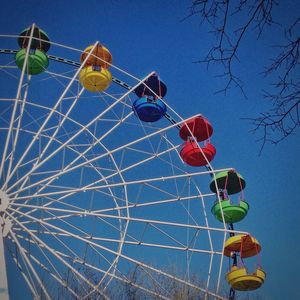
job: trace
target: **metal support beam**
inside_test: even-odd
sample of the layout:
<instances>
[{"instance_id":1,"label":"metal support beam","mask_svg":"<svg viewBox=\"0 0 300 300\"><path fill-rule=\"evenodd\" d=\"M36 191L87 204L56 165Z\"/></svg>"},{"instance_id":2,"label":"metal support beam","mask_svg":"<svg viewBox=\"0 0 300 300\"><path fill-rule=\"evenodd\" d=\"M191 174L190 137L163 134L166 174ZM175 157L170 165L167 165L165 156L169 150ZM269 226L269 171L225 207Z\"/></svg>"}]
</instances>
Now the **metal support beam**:
<instances>
[{"instance_id":1,"label":"metal support beam","mask_svg":"<svg viewBox=\"0 0 300 300\"><path fill-rule=\"evenodd\" d=\"M8 287L7 278L6 267L5 258L4 247L3 238L4 240L3 233L3 229L2 218L1 218L0 237L0 299L3 300L9 300Z\"/></svg>"}]
</instances>

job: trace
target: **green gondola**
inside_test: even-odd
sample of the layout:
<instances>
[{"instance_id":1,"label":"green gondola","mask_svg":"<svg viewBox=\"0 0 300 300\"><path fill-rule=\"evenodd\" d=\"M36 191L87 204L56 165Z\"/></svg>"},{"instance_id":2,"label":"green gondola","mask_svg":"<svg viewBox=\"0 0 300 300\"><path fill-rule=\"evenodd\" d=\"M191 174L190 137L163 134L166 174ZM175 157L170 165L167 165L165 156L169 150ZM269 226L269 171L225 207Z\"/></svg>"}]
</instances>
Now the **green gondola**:
<instances>
[{"instance_id":1,"label":"green gondola","mask_svg":"<svg viewBox=\"0 0 300 300\"><path fill-rule=\"evenodd\" d=\"M223 222L221 208L222 208L224 216L225 223L235 223L241 221L246 216L249 209L249 205L246 201L242 200L240 200L238 205L231 204L230 200L229 199L225 199L220 202L218 201L217 200L211 210L212 213L215 217L217 219L221 222Z\"/></svg>"},{"instance_id":2,"label":"green gondola","mask_svg":"<svg viewBox=\"0 0 300 300\"><path fill-rule=\"evenodd\" d=\"M49 63L49 61L47 55L42 51L36 49L36 50L31 51L31 53L29 53L28 62L28 73L32 75L40 74L41 73L48 67ZM15 59L16 65L17 63L18 68L22 70L26 55L26 51L28 51L24 48L19 50L16 54ZM27 70L24 71L27 72Z\"/></svg>"}]
</instances>

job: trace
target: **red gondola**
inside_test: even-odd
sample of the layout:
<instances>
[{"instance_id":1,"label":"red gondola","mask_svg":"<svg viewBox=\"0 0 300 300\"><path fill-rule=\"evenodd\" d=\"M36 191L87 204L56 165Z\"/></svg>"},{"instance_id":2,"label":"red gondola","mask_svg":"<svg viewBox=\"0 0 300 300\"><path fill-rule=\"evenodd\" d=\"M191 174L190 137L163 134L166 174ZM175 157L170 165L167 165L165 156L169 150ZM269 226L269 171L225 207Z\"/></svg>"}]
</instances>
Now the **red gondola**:
<instances>
[{"instance_id":1,"label":"red gondola","mask_svg":"<svg viewBox=\"0 0 300 300\"><path fill-rule=\"evenodd\" d=\"M197 143L198 142L192 141L186 141L183 146L180 152L180 155L184 162L191 166L204 166L208 164L208 162L212 161L216 153L216 149L215 148L211 143L207 142L205 146L200 148Z\"/></svg>"}]
</instances>

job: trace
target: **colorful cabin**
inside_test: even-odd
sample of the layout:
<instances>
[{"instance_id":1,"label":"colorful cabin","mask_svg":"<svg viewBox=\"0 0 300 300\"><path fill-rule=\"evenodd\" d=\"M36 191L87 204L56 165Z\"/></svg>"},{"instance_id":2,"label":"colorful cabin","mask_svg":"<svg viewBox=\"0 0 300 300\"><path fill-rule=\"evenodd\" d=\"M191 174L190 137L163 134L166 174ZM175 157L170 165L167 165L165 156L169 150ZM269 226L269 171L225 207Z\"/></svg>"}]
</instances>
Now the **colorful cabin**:
<instances>
[{"instance_id":1,"label":"colorful cabin","mask_svg":"<svg viewBox=\"0 0 300 300\"><path fill-rule=\"evenodd\" d=\"M233 205L230 200L231 199L225 199L221 201L216 201L211 210L212 214L216 217L215 218L221 222L223 222L222 216L222 212L223 210L224 219L225 223L235 223L240 221L245 218L247 214L249 209L249 205L246 201L242 200L240 200L238 205Z\"/></svg>"},{"instance_id":2,"label":"colorful cabin","mask_svg":"<svg viewBox=\"0 0 300 300\"><path fill-rule=\"evenodd\" d=\"M156 94L157 95L161 98L162 98L166 95L167 91L167 86L159 79L158 75L154 74L147 79L137 87L134 91L139 98L146 96L157 98Z\"/></svg>"},{"instance_id":3,"label":"colorful cabin","mask_svg":"<svg viewBox=\"0 0 300 300\"><path fill-rule=\"evenodd\" d=\"M79 78L79 80L83 87L89 91L92 92L100 92L106 90L110 85L112 81L112 76L110 72L106 69L100 67L89 66L84 68L80 71ZM101 68L101 70L97 69Z\"/></svg>"},{"instance_id":4,"label":"colorful cabin","mask_svg":"<svg viewBox=\"0 0 300 300\"><path fill-rule=\"evenodd\" d=\"M49 65L49 61L46 52L49 50L50 46L49 38L46 33L42 30L35 26L33 32L32 39L30 45L30 52L28 57L27 70L24 70L29 74L34 75L42 73ZM18 43L21 48L15 55L15 61L18 68L22 70L25 61L26 53L28 47L32 29L32 27L23 30L20 34L18 38Z\"/></svg>"},{"instance_id":5,"label":"colorful cabin","mask_svg":"<svg viewBox=\"0 0 300 300\"><path fill-rule=\"evenodd\" d=\"M132 109L135 112L139 119L145 122L154 122L159 120L163 117L167 110L167 108L165 104L159 99L151 99L147 97L143 97L134 101Z\"/></svg>"},{"instance_id":6,"label":"colorful cabin","mask_svg":"<svg viewBox=\"0 0 300 300\"><path fill-rule=\"evenodd\" d=\"M93 51L87 60L84 66L84 67L91 66L99 66L106 69L112 64L112 56L108 49L102 45L98 44L94 49ZM87 56L90 52L94 46L92 45L88 47L87 47L81 55L80 60L81 63L83 63Z\"/></svg>"},{"instance_id":7,"label":"colorful cabin","mask_svg":"<svg viewBox=\"0 0 300 300\"><path fill-rule=\"evenodd\" d=\"M226 275L226 279L230 286L235 290L243 291L247 291L254 290L258 288L265 282L266 274L260 266L256 268L255 273L248 273L248 272L244 265L242 267L238 267L234 264L231 269ZM231 257L233 252L240 252L240 257L245 258L255 256L261 251L261 247L258 241L253 237L249 235L237 235L229 238L225 243L223 252L225 256Z\"/></svg>"},{"instance_id":8,"label":"colorful cabin","mask_svg":"<svg viewBox=\"0 0 300 300\"><path fill-rule=\"evenodd\" d=\"M254 256L258 254L261 250L261 247L259 243L255 238L250 236L251 235L247 235L241 234L243 235L236 235L231 237L225 242L224 249L224 255L228 257L231 257L231 252L240 252L240 254L241 258L245 258Z\"/></svg>"},{"instance_id":9,"label":"colorful cabin","mask_svg":"<svg viewBox=\"0 0 300 300\"><path fill-rule=\"evenodd\" d=\"M215 173L215 177L210 183L210 190L214 193L216 193L216 184L218 189L226 190L228 195L234 194L240 192L245 188L246 184L246 183L242 176L234 170L229 170L231 171L223 171L216 174Z\"/></svg>"},{"instance_id":10,"label":"colorful cabin","mask_svg":"<svg viewBox=\"0 0 300 300\"><path fill-rule=\"evenodd\" d=\"M37 49L36 49L31 53L29 53L27 66L28 68L29 69L24 71L27 72L32 75L40 74L41 73L48 67L49 63L48 57L47 56L44 52ZM23 68L24 63L26 55L26 48L23 48L18 51L15 56L15 61L19 69L22 70Z\"/></svg>"},{"instance_id":11,"label":"colorful cabin","mask_svg":"<svg viewBox=\"0 0 300 300\"><path fill-rule=\"evenodd\" d=\"M261 267L256 268L255 272L251 274L248 273L245 267L243 267L239 268L235 266L233 266L231 270L226 275L226 279L229 284L234 290L243 291L249 291L257 289L261 287L261 286L264 282L266 277L266 273L263 271Z\"/></svg>"},{"instance_id":12,"label":"colorful cabin","mask_svg":"<svg viewBox=\"0 0 300 300\"><path fill-rule=\"evenodd\" d=\"M202 116L197 116L186 121L182 126L179 133L180 137L184 140L186 140L193 135L197 140L198 142L206 140L210 138L213 132L213 128L209 121L204 117Z\"/></svg>"},{"instance_id":13,"label":"colorful cabin","mask_svg":"<svg viewBox=\"0 0 300 300\"><path fill-rule=\"evenodd\" d=\"M180 155L183 161L187 164L191 166L204 166L208 164L208 162L212 161L216 153L216 150L214 146L210 143L206 143L206 145L200 149L196 141L186 141L183 146L180 152Z\"/></svg>"},{"instance_id":14,"label":"colorful cabin","mask_svg":"<svg viewBox=\"0 0 300 300\"><path fill-rule=\"evenodd\" d=\"M47 34L42 30L36 26L35 26L33 34L33 38L31 42L30 49L38 49L44 52L48 51L50 47L49 38ZM29 39L31 32L32 26L28 28L24 29L20 34L18 38L18 45L22 48L26 48L28 47Z\"/></svg>"}]
</instances>

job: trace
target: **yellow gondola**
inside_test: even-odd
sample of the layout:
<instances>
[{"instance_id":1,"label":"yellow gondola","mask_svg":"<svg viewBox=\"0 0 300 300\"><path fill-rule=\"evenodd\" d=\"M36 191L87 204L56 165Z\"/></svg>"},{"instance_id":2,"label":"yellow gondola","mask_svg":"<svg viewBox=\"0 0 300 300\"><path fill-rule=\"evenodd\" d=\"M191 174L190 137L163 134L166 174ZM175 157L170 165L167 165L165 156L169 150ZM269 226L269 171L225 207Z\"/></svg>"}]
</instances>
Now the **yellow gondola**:
<instances>
[{"instance_id":1,"label":"yellow gondola","mask_svg":"<svg viewBox=\"0 0 300 300\"><path fill-rule=\"evenodd\" d=\"M79 75L79 80L81 84L82 84L84 88L91 92L100 92L105 90L108 88L112 81L112 76L110 72L106 69L97 70L94 66L89 66L82 69Z\"/></svg>"},{"instance_id":2,"label":"yellow gondola","mask_svg":"<svg viewBox=\"0 0 300 300\"><path fill-rule=\"evenodd\" d=\"M245 267L237 268L239 267L233 266L231 270L231 271L226 274L226 279L227 281L234 290L244 291L248 291L257 289L261 287L261 286L264 282L266 277L266 273L263 271L261 267L258 267L254 273L250 274L249 275Z\"/></svg>"}]
</instances>

